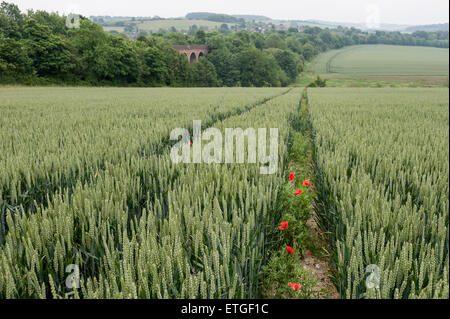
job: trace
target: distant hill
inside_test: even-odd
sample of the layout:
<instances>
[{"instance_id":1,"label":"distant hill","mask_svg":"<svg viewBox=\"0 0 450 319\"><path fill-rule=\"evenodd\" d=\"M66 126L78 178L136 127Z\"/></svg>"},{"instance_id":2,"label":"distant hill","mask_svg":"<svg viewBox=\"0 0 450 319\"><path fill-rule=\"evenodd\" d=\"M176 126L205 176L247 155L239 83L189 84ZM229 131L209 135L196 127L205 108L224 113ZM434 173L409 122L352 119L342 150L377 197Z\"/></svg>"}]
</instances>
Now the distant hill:
<instances>
[{"instance_id":1,"label":"distant hill","mask_svg":"<svg viewBox=\"0 0 450 319\"><path fill-rule=\"evenodd\" d=\"M449 23L436 24L428 25L413 25L393 24L389 24L383 23L375 30L386 31L395 31L413 33L411 32L420 31L432 32L439 31L449 31ZM340 22L336 22L317 20L306 20L311 23L315 23L327 26L334 27L340 26L345 27L352 27L357 28L363 30L368 30L370 31L367 27L365 23L354 23Z\"/></svg>"},{"instance_id":2,"label":"distant hill","mask_svg":"<svg viewBox=\"0 0 450 319\"><path fill-rule=\"evenodd\" d=\"M352 27L363 30L369 30L366 24L364 23L359 23L341 22L337 22L318 20L306 20L311 23L315 23L327 26L334 27L340 26L345 27L351 28ZM406 29L404 28L410 27L409 25L387 24L383 23L375 30L386 31L398 31L402 32Z\"/></svg>"},{"instance_id":3,"label":"distant hill","mask_svg":"<svg viewBox=\"0 0 450 319\"><path fill-rule=\"evenodd\" d=\"M243 19L246 21L268 21L273 20L270 18L265 16L257 15L231 15L234 17L238 19Z\"/></svg>"},{"instance_id":4,"label":"distant hill","mask_svg":"<svg viewBox=\"0 0 450 319\"><path fill-rule=\"evenodd\" d=\"M222 14L206 12L193 12L186 15L185 19L196 20L205 20L217 22L231 23L235 23L239 22L243 20L248 22L257 21L271 21L272 19L268 17L260 15L234 15Z\"/></svg>"},{"instance_id":5,"label":"distant hill","mask_svg":"<svg viewBox=\"0 0 450 319\"><path fill-rule=\"evenodd\" d=\"M449 31L449 23L425 25L382 24L377 29L369 29L365 23L355 23L315 20L287 20L271 19L270 17L259 15L235 15L207 12L193 12L188 14L183 18L161 18L157 16L151 17L124 17L94 16L90 17L91 20L105 27L109 27L108 31L112 31L123 32L125 27L131 30L137 28L144 31L158 31L160 28L169 30L173 27L180 31L184 31L188 30L190 26L195 25L206 30L213 30L219 28L221 24L225 23L231 25L240 25L251 24L255 22L259 24L272 24L276 26L289 27L303 27L307 26L311 27L330 28L334 28L339 26L351 28L352 27L370 32L375 30L386 31L394 31L406 33L412 33L418 31L432 32L441 31ZM148 25L142 26L146 21Z\"/></svg>"},{"instance_id":6,"label":"distant hill","mask_svg":"<svg viewBox=\"0 0 450 319\"><path fill-rule=\"evenodd\" d=\"M204 20L216 22L231 23L235 23L239 22L240 19L230 15L224 14L220 14L205 12L195 12L193 13L188 13L185 18L185 19L192 20Z\"/></svg>"},{"instance_id":7,"label":"distant hill","mask_svg":"<svg viewBox=\"0 0 450 319\"><path fill-rule=\"evenodd\" d=\"M440 24L424 25L418 26L414 26L408 27L403 31L408 32L424 31L428 32L445 31L449 31L449 23L444 23Z\"/></svg>"}]
</instances>

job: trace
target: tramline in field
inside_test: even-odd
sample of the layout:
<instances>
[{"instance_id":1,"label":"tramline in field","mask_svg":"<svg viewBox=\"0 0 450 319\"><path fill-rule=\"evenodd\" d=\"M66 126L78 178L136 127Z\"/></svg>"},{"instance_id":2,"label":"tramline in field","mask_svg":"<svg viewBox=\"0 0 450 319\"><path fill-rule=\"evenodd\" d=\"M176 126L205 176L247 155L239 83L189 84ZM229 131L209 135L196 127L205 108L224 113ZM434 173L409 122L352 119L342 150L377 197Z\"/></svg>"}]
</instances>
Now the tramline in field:
<instances>
[{"instance_id":1,"label":"tramline in field","mask_svg":"<svg viewBox=\"0 0 450 319\"><path fill-rule=\"evenodd\" d=\"M322 230L329 232L333 251L334 281L341 298L448 298L448 189L449 136L448 89L311 89L307 92L300 89L14 89L1 91L0 147L0 298L256 298L262 295L307 298L320 297L321 292L314 290L314 281L299 262L305 252L305 229L313 200ZM228 162L224 159L213 163L174 162L170 155L177 142L170 139L171 130L184 127L192 141L182 141L184 148L195 151L195 121L201 122L204 133L212 128L226 136L227 129L278 128L278 159L275 174L261 174L261 162L250 160L252 147L245 144L242 161ZM310 133L313 141L314 172L309 165ZM270 137L266 136L266 145L269 154ZM290 171L297 164L297 173Z\"/></svg>"},{"instance_id":2,"label":"tramline in field","mask_svg":"<svg viewBox=\"0 0 450 319\"><path fill-rule=\"evenodd\" d=\"M314 89L309 92L311 121L314 132L316 177L318 182L318 201L317 210L320 214L323 228L331 230L334 239L336 276L335 283L343 298L448 298L449 292L449 225L449 122L448 89ZM367 289L368 274L374 273L372 287L380 289Z\"/></svg>"}]
</instances>

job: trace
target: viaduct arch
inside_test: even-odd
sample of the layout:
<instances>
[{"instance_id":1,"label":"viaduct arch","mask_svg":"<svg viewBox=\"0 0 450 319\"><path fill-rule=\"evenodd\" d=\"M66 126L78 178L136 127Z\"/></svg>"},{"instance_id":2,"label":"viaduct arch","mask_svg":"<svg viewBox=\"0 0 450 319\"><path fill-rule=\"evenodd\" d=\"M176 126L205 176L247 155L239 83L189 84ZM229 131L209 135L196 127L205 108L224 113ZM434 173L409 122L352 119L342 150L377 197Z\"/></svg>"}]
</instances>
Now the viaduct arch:
<instances>
[{"instance_id":1,"label":"viaduct arch","mask_svg":"<svg viewBox=\"0 0 450 319\"><path fill-rule=\"evenodd\" d=\"M198 61L199 57L204 56L206 56L209 50L209 46L205 45L173 45L173 48L179 52L181 54L185 54L187 57L190 63L194 63Z\"/></svg>"}]
</instances>

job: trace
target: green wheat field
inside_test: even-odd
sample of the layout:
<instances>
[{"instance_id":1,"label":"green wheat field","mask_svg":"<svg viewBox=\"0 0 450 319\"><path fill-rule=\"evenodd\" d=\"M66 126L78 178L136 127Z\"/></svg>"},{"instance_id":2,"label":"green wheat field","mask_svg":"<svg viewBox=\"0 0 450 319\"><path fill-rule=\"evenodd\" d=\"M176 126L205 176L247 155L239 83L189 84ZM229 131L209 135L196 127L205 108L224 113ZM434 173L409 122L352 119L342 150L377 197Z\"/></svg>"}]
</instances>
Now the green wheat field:
<instances>
[{"instance_id":1,"label":"green wheat field","mask_svg":"<svg viewBox=\"0 0 450 319\"><path fill-rule=\"evenodd\" d=\"M445 49L425 47L412 47L392 45L361 45L357 46L352 46L337 50L332 50L320 55L311 65L311 70L315 73L320 74L324 74L364 76L448 76L449 72L449 50Z\"/></svg>"},{"instance_id":2,"label":"green wheat field","mask_svg":"<svg viewBox=\"0 0 450 319\"><path fill-rule=\"evenodd\" d=\"M299 119L313 142L314 176L311 181L317 194L314 203L320 225L332 235L335 252L332 257L333 281L341 298L448 298L449 235L449 111L448 89L312 89L307 91L297 88L140 89L136 88L32 88L11 87L0 89L0 275L0 298L253 298L261 296L262 285L272 253L285 250L283 245L277 246L279 232L275 231L283 217L281 193L290 172L288 161ZM170 131L177 126L192 129L192 120L201 120L204 128L279 127L279 170L274 175L261 175L257 164L173 164L170 158ZM369 289L365 283L366 266L376 264L380 271L380 288ZM72 264L78 265L81 279L79 289L67 289L67 266Z\"/></svg>"}]
</instances>

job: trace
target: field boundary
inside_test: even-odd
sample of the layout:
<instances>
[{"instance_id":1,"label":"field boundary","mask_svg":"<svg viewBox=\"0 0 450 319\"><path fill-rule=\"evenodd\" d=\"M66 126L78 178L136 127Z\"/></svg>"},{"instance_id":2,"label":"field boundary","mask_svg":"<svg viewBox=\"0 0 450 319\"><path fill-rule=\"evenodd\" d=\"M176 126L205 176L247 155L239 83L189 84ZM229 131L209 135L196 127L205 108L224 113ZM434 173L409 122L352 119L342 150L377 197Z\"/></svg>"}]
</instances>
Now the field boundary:
<instances>
[{"instance_id":1,"label":"field boundary","mask_svg":"<svg viewBox=\"0 0 450 319\"><path fill-rule=\"evenodd\" d=\"M357 47L356 46L352 46L350 47L342 50L338 50L334 55L329 58L326 64L326 72L329 73L333 74L338 72L333 72L331 68L331 65L334 59L339 56L350 51L357 49Z\"/></svg>"}]
</instances>

